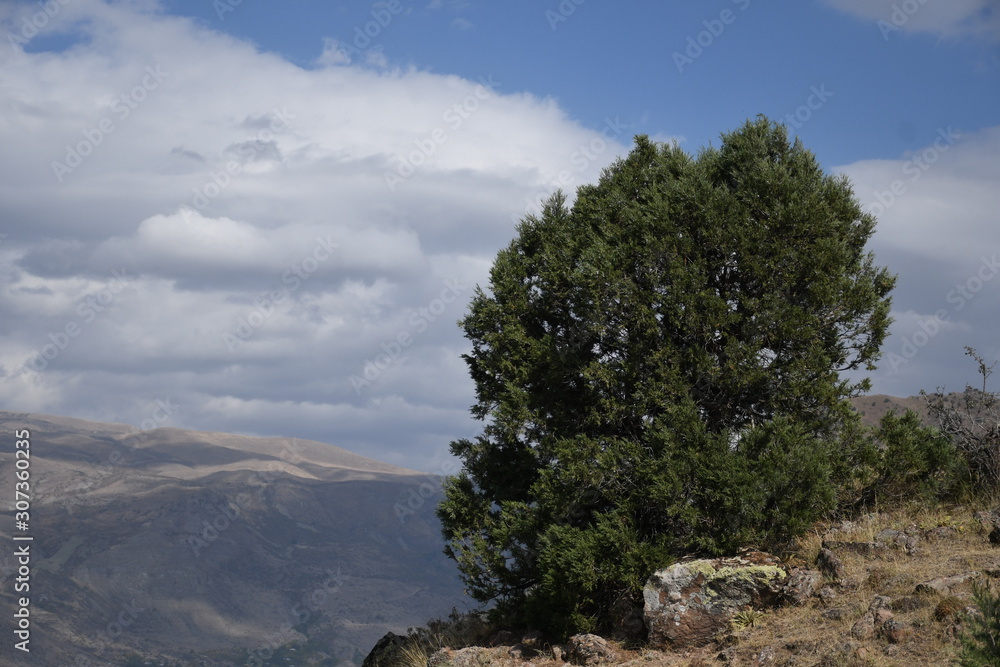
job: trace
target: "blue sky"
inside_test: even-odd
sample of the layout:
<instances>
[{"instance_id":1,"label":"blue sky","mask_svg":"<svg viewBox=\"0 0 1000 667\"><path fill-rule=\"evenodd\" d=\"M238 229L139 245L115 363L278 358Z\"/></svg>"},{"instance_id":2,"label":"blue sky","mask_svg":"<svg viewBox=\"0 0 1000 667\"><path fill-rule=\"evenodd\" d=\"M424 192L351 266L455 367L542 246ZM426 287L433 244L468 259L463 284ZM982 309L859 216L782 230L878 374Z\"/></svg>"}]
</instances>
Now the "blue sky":
<instances>
[{"instance_id":1,"label":"blue sky","mask_svg":"<svg viewBox=\"0 0 1000 667\"><path fill-rule=\"evenodd\" d=\"M973 345L990 360L1000 358L997 212L1000 206L1000 4L995 0L819 0L777 3L743 0L698 3L442 0L338 3L334 2L50 0L0 3L0 299L0 401L5 408L129 423L312 438L426 472L448 471L448 441L479 431L468 415L474 389L459 355L469 348L455 324L519 219L559 185L570 192L595 178L642 133L695 152L759 113L786 122L829 171L849 175L859 200L881 220L870 248L900 277L893 304L894 325L874 380L874 391L908 396L938 386L959 390L975 371L962 346Z\"/></svg>"},{"instance_id":2,"label":"blue sky","mask_svg":"<svg viewBox=\"0 0 1000 667\"><path fill-rule=\"evenodd\" d=\"M758 0L722 0L712 3L508 2L439 2L436 9L424 4L399 0L404 12L394 16L380 3L295 2L276 12L272 3L247 0L228 11L201 1L167 2L170 11L199 18L205 25L251 41L303 67L311 67L328 39L378 52L392 65L475 79L490 74L503 84L501 90L554 98L584 126L599 130L608 116L626 119L634 133L683 135L694 148L716 140L720 132L758 113L781 119L805 103L814 85L832 92L829 108L798 128L803 139L829 166L869 158L891 158L922 147L944 125L976 129L995 122L999 59L995 41L904 30L927 6L896 30L891 6L876 19L850 14L824 2L765 3ZM392 18L366 43L364 29L380 16ZM707 44L699 54L688 40Z\"/></svg>"}]
</instances>

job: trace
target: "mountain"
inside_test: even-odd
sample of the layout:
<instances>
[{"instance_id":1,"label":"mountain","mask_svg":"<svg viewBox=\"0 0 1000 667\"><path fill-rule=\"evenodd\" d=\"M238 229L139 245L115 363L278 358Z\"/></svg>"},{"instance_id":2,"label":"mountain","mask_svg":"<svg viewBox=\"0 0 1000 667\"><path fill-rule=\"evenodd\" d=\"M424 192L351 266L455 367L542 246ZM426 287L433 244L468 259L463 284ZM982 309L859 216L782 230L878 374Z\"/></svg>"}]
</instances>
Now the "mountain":
<instances>
[{"instance_id":1,"label":"mountain","mask_svg":"<svg viewBox=\"0 0 1000 667\"><path fill-rule=\"evenodd\" d=\"M0 664L65 665L165 664L169 665L356 664L385 632L400 632L469 605L453 563L446 558L434 509L440 497L440 478L374 461L328 444L289 438L262 438L165 428L143 431L127 425L0 411L0 486L5 514L0 530L0 608L5 619L0 651ZM28 464L29 525L26 531L14 528L15 492L16 473ZM28 595L30 655L16 649L11 618ZM30 576L19 584L18 551L28 547ZM27 429L30 457L15 461L15 442Z\"/></svg>"},{"instance_id":2,"label":"mountain","mask_svg":"<svg viewBox=\"0 0 1000 667\"><path fill-rule=\"evenodd\" d=\"M440 497L440 478L381 463L328 444L289 438L263 438L165 428L151 430L60 417L0 411L0 491L5 517L0 526L0 610L6 619L0 645L0 664L64 665L337 665L360 662L380 637L475 605L463 593L455 565L443 556L439 525L433 511ZM875 423L887 411L911 408L926 415L923 399L870 395L852 401L867 423ZM17 472L28 464L29 526L24 532L15 528ZM16 649L11 618L29 596L30 656ZM27 429L30 458L15 460L17 433ZM21 582L17 552L28 544L30 577Z\"/></svg>"}]
</instances>

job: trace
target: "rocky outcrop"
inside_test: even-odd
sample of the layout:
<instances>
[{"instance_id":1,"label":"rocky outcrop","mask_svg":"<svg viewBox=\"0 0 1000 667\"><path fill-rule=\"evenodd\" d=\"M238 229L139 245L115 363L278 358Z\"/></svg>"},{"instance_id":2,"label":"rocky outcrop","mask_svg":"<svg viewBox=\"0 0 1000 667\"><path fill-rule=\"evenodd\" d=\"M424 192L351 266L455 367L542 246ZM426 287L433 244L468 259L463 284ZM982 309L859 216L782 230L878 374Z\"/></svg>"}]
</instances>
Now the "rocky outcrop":
<instances>
[{"instance_id":1,"label":"rocky outcrop","mask_svg":"<svg viewBox=\"0 0 1000 667\"><path fill-rule=\"evenodd\" d=\"M372 649L362 663L362 667L388 667L393 666L401 662L402 652L409 643L409 638L389 632L380 639Z\"/></svg>"},{"instance_id":2,"label":"rocky outcrop","mask_svg":"<svg viewBox=\"0 0 1000 667\"><path fill-rule=\"evenodd\" d=\"M748 609L762 609L780 604L784 600L789 573L774 556L761 552L747 552L735 558L705 559L679 563L653 574L644 588L644 617L648 631L648 644L655 648L674 649L705 644L738 612Z\"/></svg>"}]
</instances>

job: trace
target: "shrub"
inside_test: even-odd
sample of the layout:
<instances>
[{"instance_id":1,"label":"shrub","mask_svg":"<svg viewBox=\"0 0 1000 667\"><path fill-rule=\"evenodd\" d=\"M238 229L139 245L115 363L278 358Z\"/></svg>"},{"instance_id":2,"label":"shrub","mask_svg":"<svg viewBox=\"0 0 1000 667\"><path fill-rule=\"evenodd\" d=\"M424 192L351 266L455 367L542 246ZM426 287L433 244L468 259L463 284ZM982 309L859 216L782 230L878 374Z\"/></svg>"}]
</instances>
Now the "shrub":
<instances>
[{"instance_id":1,"label":"shrub","mask_svg":"<svg viewBox=\"0 0 1000 667\"><path fill-rule=\"evenodd\" d=\"M994 667L1000 663L1000 597L994 593L991 584L982 585L973 584L973 599L980 613L966 615L964 623L965 627L961 640L960 666L965 667Z\"/></svg>"},{"instance_id":2,"label":"shrub","mask_svg":"<svg viewBox=\"0 0 1000 667\"><path fill-rule=\"evenodd\" d=\"M962 394L945 394L941 388L930 394L923 392L930 414L937 420L940 431L951 440L966 468L972 490L987 497L995 497L1000 491L1000 395L987 390L987 381L995 365L987 365L982 357L972 347L965 347L966 354L976 360L982 381L982 388L967 386Z\"/></svg>"}]
</instances>

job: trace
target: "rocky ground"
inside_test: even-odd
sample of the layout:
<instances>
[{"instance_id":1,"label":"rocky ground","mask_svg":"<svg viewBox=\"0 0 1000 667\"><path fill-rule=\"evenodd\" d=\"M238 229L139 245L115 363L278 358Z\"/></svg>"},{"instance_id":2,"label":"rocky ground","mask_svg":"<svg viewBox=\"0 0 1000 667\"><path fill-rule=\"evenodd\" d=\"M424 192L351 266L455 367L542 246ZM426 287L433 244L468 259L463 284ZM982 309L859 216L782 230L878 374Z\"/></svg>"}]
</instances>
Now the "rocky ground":
<instances>
[{"instance_id":1,"label":"rocky ground","mask_svg":"<svg viewBox=\"0 0 1000 667\"><path fill-rule=\"evenodd\" d=\"M955 664L965 614L976 613L971 598L972 584L1000 577L999 514L966 507L951 507L870 514L853 521L819 525L786 553L773 556L752 551L741 556L746 568L741 575L734 560L682 564L680 569L659 573L660 584L646 591L645 623L649 631L646 643L629 645L592 635L578 635L563 643L552 643L535 633L517 637L501 633L476 646L426 646L424 651L407 650L391 659L383 644L370 654L365 667L393 662L411 667L552 667L565 664L591 665L698 666L705 665L902 666ZM650 610L669 615L663 629Z\"/></svg>"}]
</instances>

